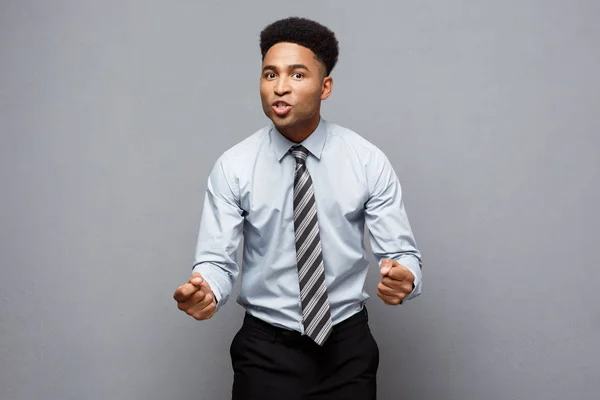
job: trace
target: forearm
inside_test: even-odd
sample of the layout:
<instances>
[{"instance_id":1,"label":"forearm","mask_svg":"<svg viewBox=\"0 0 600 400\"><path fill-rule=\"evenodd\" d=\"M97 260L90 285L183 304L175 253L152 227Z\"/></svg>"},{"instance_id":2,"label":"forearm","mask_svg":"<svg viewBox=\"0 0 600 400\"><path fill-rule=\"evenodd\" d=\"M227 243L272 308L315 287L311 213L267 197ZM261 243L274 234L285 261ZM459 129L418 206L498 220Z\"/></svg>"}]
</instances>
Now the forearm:
<instances>
[{"instance_id":1,"label":"forearm","mask_svg":"<svg viewBox=\"0 0 600 400\"><path fill-rule=\"evenodd\" d=\"M199 272L209 285L214 294L217 301L217 310L226 303L239 272L237 257L238 247L242 237L243 221L243 211L240 207L237 190L232 190L232 186L228 181L226 170L220 159L216 164L209 179L196 248L193 272Z\"/></svg>"},{"instance_id":2,"label":"forearm","mask_svg":"<svg viewBox=\"0 0 600 400\"><path fill-rule=\"evenodd\" d=\"M379 164L371 172L373 177L370 197L366 205L365 216L366 224L370 233L370 237L373 253L380 263L384 259L393 259L408 269L414 277L414 285L413 290L405 299L410 299L422 294L422 260L408 218L404 204L401 185L387 158L382 156L379 160Z\"/></svg>"}]
</instances>

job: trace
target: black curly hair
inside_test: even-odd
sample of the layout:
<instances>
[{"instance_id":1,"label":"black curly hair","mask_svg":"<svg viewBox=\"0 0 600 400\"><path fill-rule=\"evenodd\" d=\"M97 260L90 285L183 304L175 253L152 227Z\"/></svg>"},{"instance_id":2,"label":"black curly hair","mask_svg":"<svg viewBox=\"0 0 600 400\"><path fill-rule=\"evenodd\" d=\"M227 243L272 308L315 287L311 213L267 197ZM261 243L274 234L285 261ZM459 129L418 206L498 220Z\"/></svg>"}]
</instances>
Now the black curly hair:
<instances>
[{"instance_id":1,"label":"black curly hair","mask_svg":"<svg viewBox=\"0 0 600 400\"><path fill-rule=\"evenodd\" d=\"M326 71L325 76L329 76L338 61L339 49L338 41L333 31L315 21L306 18L296 17L290 17L273 22L265 27L260 34L260 47L263 61L268 50L274 45L281 42L295 43L311 50L320 61L324 64Z\"/></svg>"}]
</instances>

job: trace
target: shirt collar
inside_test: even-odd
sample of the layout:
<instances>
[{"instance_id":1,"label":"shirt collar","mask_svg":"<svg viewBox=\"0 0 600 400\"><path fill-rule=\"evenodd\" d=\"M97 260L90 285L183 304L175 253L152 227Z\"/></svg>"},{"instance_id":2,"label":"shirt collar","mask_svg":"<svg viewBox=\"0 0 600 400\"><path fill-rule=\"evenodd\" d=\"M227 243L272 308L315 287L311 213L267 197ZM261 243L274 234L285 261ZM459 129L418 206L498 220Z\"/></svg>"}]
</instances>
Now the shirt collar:
<instances>
[{"instance_id":1,"label":"shirt collar","mask_svg":"<svg viewBox=\"0 0 600 400\"><path fill-rule=\"evenodd\" d=\"M317 127L314 132L301 143L306 149L318 159L320 159L327 135L326 128L326 121L321 118ZM290 148L296 144L288 139L280 133L271 122L271 129L269 133L273 147L279 161L287 154Z\"/></svg>"}]
</instances>

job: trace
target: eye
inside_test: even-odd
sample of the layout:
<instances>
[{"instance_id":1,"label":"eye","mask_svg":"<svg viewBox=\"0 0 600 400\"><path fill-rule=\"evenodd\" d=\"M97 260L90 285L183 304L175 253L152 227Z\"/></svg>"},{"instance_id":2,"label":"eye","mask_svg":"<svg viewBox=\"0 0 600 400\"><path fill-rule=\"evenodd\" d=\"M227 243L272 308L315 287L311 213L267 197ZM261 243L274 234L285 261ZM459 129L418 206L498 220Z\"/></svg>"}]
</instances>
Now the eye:
<instances>
[{"instance_id":1,"label":"eye","mask_svg":"<svg viewBox=\"0 0 600 400\"><path fill-rule=\"evenodd\" d=\"M273 79L275 78L275 74L272 72L268 72L265 74L265 78L269 79Z\"/></svg>"},{"instance_id":2,"label":"eye","mask_svg":"<svg viewBox=\"0 0 600 400\"><path fill-rule=\"evenodd\" d=\"M293 76L296 79L301 79L305 76L301 73L294 73Z\"/></svg>"}]
</instances>

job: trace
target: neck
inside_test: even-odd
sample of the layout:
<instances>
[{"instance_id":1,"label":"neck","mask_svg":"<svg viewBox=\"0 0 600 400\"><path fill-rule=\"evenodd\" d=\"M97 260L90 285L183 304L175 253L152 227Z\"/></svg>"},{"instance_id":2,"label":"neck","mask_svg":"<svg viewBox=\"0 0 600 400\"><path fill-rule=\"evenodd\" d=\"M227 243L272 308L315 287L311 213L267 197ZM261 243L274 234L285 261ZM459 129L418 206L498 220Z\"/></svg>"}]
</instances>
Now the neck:
<instances>
[{"instance_id":1,"label":"neck","mask_svg":"<svg viewBox=\"0 0 600 400\"><path fill-rule=\"evenodd\" d=\"M315 118L313 118L300 126L295 126L286 128L278 129L281 134L289 140L295 143L300 143L310 136L317 128L319 124L320 120L320 114L317 113Z\"/></svg>"}]
</instances>

